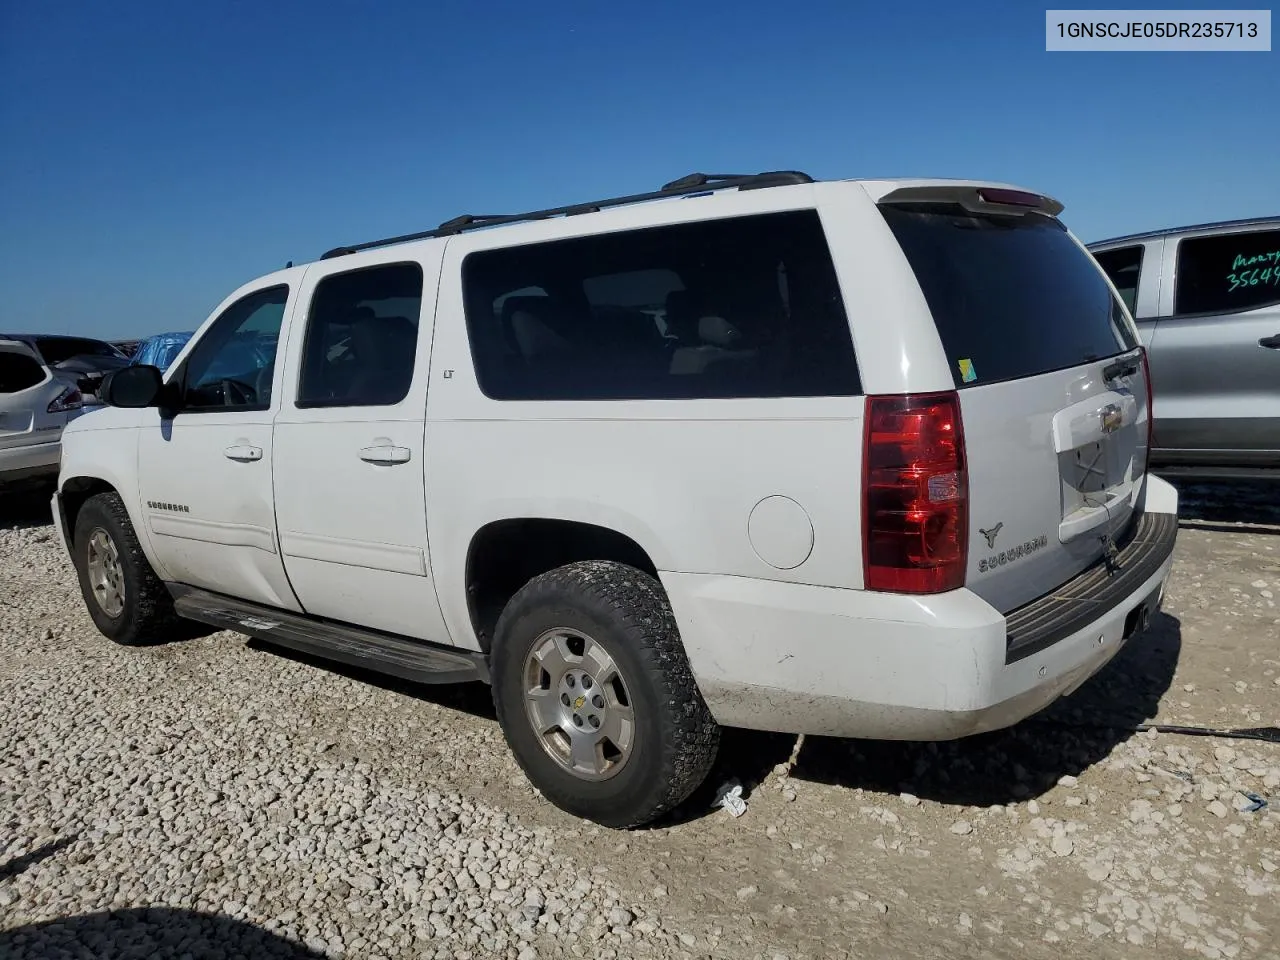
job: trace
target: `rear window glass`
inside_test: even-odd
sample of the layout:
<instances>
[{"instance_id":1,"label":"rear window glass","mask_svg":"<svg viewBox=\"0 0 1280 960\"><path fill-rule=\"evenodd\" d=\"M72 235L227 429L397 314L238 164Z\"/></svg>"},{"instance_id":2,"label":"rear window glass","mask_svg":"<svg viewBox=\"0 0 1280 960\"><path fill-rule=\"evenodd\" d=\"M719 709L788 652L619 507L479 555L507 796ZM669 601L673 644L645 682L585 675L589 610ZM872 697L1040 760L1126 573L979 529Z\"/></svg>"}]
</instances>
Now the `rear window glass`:
<instances>
[{"instance_id":1,"label":"rear window glass","mask_svg":"<svg viewBox=\"0 0 1280 960\"><path fill-rule=\"evenodd\" d=\"M45 378L44 368L31 357L24 354L0 350L0 394L10 394L25 390L42 382Z\"/></svg>"},{"instance_id":2,"label":"rear window glass","mask_svg":"<svg viewBox=\"0 0 1280 960\"><path fill-rule=\"evenodd\" d=\"M957 385L962 387L1029 377L1111 356L1136 346L1119 303L1090 255L1076 244L1059 221L1035 214L1016 216L976 214L957 206L936 204L884 205L881 210L910 263L927 300Z\"/></svg>"},{"instance_id":3,"label":"rear window glass","mask_svg":"<svg viewBox=\"0 0 1280 960\"><path fill-rule=\"evenodd\" d=\"M46 363L52 366L78 356L87 356L121 358L122 354L108 343L91 339L55 337L47 338L37 338L36 345Z\"/></svg>"},{"instance_id":4,"label":"rear window glass","mask_svg":"<svg viewBox=\"0 0 1280 960\"><path fill-rule=\"evenodd\" d=\"M1186 314L1239 311L1280 303L1280 230L1266 230L1181 240L1178 248L1175 305L1175 314Z\"/></svg>"},{"instance_id":5,"label":"rear window glass","mask_svg":"<svg viewBox=\"0 0 1280 960\"><path fill-rule=\"evenodd\" d=\"M583 400L854 396L861 392L849 326L825 237L816 212L811 210L672 225L470 253L463 265L466 317L480 388L491 398L503 400Z\"/></svg>"}]
</instances>

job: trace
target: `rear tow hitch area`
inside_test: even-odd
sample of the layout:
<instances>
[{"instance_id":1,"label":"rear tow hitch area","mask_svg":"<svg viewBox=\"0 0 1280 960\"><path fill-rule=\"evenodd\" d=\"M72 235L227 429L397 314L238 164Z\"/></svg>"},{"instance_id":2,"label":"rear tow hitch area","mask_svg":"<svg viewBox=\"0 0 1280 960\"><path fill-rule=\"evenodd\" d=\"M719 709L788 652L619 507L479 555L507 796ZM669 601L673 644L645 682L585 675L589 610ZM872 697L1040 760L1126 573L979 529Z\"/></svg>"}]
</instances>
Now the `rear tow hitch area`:
<instances>
[{"instance_id":1,"label":"rear tow hitch area","mask_svg":"<svg viewBox=\"0 0 1280 960\"><path fill-rule=\"evenodd\" d=\"M1146 631L1150 627L1151 613L1151 605L1150 601L1145 601L1129 612L1126 618L1122 639L1127 640L1135 635Z\"/></svg>"}]
</instances>

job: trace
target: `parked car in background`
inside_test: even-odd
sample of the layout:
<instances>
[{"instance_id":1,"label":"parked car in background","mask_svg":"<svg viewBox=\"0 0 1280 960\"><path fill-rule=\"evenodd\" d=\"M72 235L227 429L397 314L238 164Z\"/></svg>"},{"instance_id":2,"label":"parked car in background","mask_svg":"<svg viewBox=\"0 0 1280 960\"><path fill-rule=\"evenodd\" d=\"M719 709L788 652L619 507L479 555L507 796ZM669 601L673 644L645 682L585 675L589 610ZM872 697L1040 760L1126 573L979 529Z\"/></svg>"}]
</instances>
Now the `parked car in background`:
<instances>
[{"instance_id":1,"label":"parked car in background","mask_svg":"<svg viewBox=\"0 0 1280 960\"><path fill-rule=\"evenodd\" d=\"M1280 216L1182 227L1120 237L1088 245L1133 314L1148 352L1154 398L1154 436L1151 467L1161 472L1214 477L1280 477Z\"/></svg>"},{"instance_id":2,"label":"parked car in background","mask_svg":"<svg viewBox=\"0 0 1280 960\"><path fill-rule=\"evenodd\" d=\"M129 359L112 344L98 339L52 334L0 334L0 337L25 343L34 350L51 370L74 381L82 392L86 403L95 404L99 402L97 396L102 379L109 373L129 365Z\"/></svg>"},{"instance_id":3,"label":"parked car in background","mask_svg":"<svg viewBox=\"0 0 1280 960\"><path fill-rule=\"evenodd\" d=\"M80 414L83 404L81 392L72 380L51 370L32 347L21 341L0 338L0 485L25 480L56 476L59 467L62 431L66 424Z\"/></svg>"},{"instance_id":4,"label":"parked car in background","mask_svg":"<svg viewBox=\"0 0 1280 960\"><path fill-rule=\"evenodd\" d=\"M131 365L143 364L157 367L161 370L165 370L194 334L192 331L157 334L141 340L131 357Z\"/></svg>"}]
</instances>

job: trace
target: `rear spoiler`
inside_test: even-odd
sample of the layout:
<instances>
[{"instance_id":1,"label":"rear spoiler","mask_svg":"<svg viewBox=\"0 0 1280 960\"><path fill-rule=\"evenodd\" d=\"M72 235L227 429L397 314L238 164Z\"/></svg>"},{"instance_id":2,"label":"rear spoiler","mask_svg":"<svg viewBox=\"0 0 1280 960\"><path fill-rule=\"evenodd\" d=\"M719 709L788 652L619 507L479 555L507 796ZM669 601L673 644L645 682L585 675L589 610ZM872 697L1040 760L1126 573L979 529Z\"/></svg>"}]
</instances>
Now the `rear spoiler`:
<instances>
[{"instance_id":1,"label":"rear spoiler","mask_svg":"<svg viewBox=\"0 0 1280 960\"><path fill-rule=\"evenodd\" d=\"M1065 209L1062 203L1050 197L1024 190L994 185L958 184L954 185L924 185L900 187L877 199L878 204L935 202L958 204L968 210L979 213L1019 214L1034 211L1050 217L1057 217Z\"/></svg>"}]
</instances>

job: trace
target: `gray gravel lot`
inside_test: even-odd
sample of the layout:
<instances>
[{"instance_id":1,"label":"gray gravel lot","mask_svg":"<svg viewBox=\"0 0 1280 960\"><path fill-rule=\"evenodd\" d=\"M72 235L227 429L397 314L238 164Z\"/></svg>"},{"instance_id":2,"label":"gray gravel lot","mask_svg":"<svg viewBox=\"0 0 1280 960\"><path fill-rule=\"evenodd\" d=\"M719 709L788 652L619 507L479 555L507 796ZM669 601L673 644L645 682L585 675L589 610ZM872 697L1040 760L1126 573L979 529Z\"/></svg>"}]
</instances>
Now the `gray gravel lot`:
<instances>
[{"instance_id":1,"label":"gray gravel lot","mask_svg":"<svg viewBox=\"0 0 1280 960\"><path fill-rule=\"evenodd\" d=\"M1184 486L1185 517L1165 616L1076 695L1013 730L948 745L860 743L728 732L712 782L664 825L623 835L571 819L534 794L507 753L484 687L418 688L299 658L227 632L146 649L118 649L94 632L39 498L0 498L0 811L0 957L575 957L806 958L831 957L1280 957L1280 743L1133 731L1142 722L1245 729L1280 725L1280 497L1272 486ZM748 812L738 820L708 808L715 785L733 775L746 783ZM1253 812L1247 792L1271 801Z\"/></svg>"}]
</instances>

